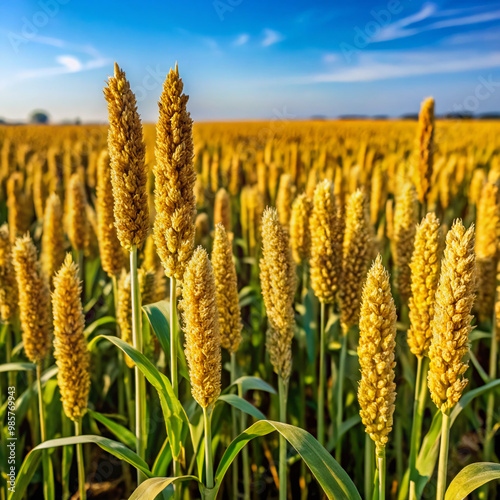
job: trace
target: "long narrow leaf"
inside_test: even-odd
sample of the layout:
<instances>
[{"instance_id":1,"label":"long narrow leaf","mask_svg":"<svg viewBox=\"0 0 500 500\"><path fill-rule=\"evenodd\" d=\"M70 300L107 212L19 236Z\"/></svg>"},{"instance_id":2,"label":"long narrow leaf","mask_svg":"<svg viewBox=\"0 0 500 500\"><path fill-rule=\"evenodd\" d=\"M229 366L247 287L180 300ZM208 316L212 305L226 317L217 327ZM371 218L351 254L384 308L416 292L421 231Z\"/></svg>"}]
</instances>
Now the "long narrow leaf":
<instances>
[{"instance_id":1,"label":"long narrow leaf","mask_svg":"<svg viewBox=\"0 0 500 500\"><path fill-rule=\"evenodd\" d=\"M481 463L475 463L467 466L459 472L455 478L451 482L445 495L445 500L462 500L475 490L490 481L500 479L500 464L483 462Z\"/></svg>"},{"instance_id":2,"label":"long narrow leaf","mask_svg":"<svg viewBox=\"0 0 500 500\"><path fill-rule=\"evenodd\" d=\"M179 476L181 477L169 478L164 478L160 477L156 478L152 478L145 481L135 490L129 498L129 500L153 500L166 488L170 485L179 482L189 481L193 480L199 483L198 479L194 476ZM203 487L200 483L200 488L204 488Z\"/></svg>"},{"instance_id":3,"label":"long narrow leaf","mask_svg":"<svg viewBox=\"0 0 500 500\"><path fill-rule=\"evenodd\" d=\"M254 417L259 420L266 420L266 416L252 404L246 400L236 395L232 394L226 394L219 396L218 401L222 401L227 403L236 408Z\"/></svg>"}]
</instances>

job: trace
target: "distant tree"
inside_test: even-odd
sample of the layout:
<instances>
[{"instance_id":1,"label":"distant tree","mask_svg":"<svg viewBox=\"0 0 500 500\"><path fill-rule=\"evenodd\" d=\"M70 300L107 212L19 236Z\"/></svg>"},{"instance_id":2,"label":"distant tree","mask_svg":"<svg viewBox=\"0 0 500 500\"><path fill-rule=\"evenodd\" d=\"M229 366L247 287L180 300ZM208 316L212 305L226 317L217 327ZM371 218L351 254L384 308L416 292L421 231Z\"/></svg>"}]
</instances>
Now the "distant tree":
<instances>
[{"instance_id":1,"label":"distant tree","mask_svg":"<svg viewBox=\"0 0 500 500\"><path fill-rule=\"evenodd\" d=\"M5 124L6 123L5 119L1 118L0 119L0 124Z\"/></svg>"},{"instance_id":2,"label":"distant tree","mask_svg":"<svg viewBox=\"0 0 500 500\"><path fill-rule=\"evenodd\" d=\"M44 111L40 110L34 110L30 115L29 122L32 124L46 124L49 122L49 118L48 114Z\"/></svg>"}]
</instances>

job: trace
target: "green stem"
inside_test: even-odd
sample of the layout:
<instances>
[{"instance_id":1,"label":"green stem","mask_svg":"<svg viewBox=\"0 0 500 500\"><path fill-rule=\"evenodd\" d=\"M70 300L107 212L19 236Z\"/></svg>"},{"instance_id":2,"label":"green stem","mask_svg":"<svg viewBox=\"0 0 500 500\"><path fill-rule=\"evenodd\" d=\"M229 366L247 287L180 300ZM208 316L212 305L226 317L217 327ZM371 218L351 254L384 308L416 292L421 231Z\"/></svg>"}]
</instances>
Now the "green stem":
<instances>
[{"instance_id":1,"label":"green stem","mask_svg":"<svg viewBox=\"0 0 500 500\"><path fill-rule=\"evenodd\" d=\"M238 498L238 464L237 457L234 458L232 469L233 497L234 498ZM231 385L236 379L236 353L232 351L230 355L231 363ZM236 410L233 406L231 411L232 415L232 436L233 440L238 434L237 423L237 417Z\"/></svg>"},{"instance_id":2,"label":"green stem","mask_svg":"<svg viewBox=\"0 0 500 500\"><path fill-rule=\"evenodd\" d=\"M338 378L337 395L337 403L336 426L337 433L336 450L336 459L340 464L341 458L342 437L340 433L343 420L343 384L344 380L347 350L347 338L349 330L346 328L342 335Z\"/></svg>"},{"instance_id":3,"label":"green stem","mask_svg":"<svg viewBox=\"0 0 500 500\"><path fill-rule=\"evenodd\" d=\"M438 471L438 482L437 487L436 500L444 500L446 486L447 474L447 468L449 444L450 416L446 413L442 413L442 423L441 436L440 451Z\"/></svg>"},{"instance_id":4,"label":"green stem","mask_svg":"<svg viewBox=\"0 0 500 500\"><path fill-rule=\"evenodd\" d=\"M377 451L377 462L379 481L379 500L385 500L386 480L386 456L385 447Z\"/></svg>"},{"instance_id":5,"label":"green stem","mask_svg":"<svg viewBox=\"0 0 500 500\"><path fill-rule=\"evenodd\" d=\"M70 498L69 489L69 472L71 467L72 453L72 448L68 446L64 446L62 452L62 498ZM69 437L71 432L71 428L70 419L68 419L63 410L61 415L62 423L62 437Z\"/></svg>"},{"instance_id":6,"label":"green stem","mask_svg":"<svg viewBox=\"0 0 500 500\"><path fill-rule=\"evenodd\" d=\"M118 377L118 411L120 415L125 415L124 400L124 380L122 356L119 356L120 371L123 375ZM114 310L115 318L118 310L118 287L117 276L113 274L112 278L113 300L114 306ZM116 325L116 333L117 337L121 337L118 323Z\"/></svg>"},{"instance_id":7,"label":"green stem","mask_svg":"<svg viewBox=\"0 0 500 500\"><path fill-rule=\"evenodd\" d=\"M83 457L83 444L81 443L76 445L77 451L78 478L79 482L79 498L82 500L86 500L85 474L84 462ZM75 422L75 435L78 436L82 435L82 422L81 418Z\"/></svg>"},{"instance_id":8,"label":"green stem","mask_svg":"<svg viewBox=\"0 0 500 500\"><path fill-rule=\"evenodd\" d=\"M287 500L287 441L280 433L279 442L279 500ZM283 380L281 376L279 376L279 414L280 422L286 423L288 388L288 381Z\"/></svg>"},{"instance_id":9,"label":"green stem","mask_svg":"<svg viewBox=\"0 0 500 500\"><path fill-rule=\"evenodd\" d=\"M137 366L135 368L136 395L135 400L135 427L137 443L137 454L143 459L145 459L146 445L147 438L146 431L146 403L145 384L144 377ZM131 297L132 301L132 319L133 341L135 349L142 353L143 349L142 342L141 319L140 300L140 293L138 279L137 250L137 246L134 245L130 252ZM146 478L143 472L137 470L137 481L140 485Z\"/></svg>"},{"instance_id":10,"label":"green stem","mask_svg":"<svg viewBox=\"0 0 500 500\"><path fill-rule=\"evenodd\" d=\"M178 385L177 362L178 331L177 326L177 308L176 285L176 278L171 276L170 281L170 327L171 331L170 346L171 354L170 358L171 364L171 379L172 387L176 396L178 396Z\"/></svg>"},{"instance_id":11,"label":"green stem","mask_svg":"<svg viewBox=\"0 0 500 500\"><path fill-rule=\"evenodd\" d=\"M203 408L204 421L205 439L205 455L206 477L206 487L211 490L214 486L213 468L212 449L211 422L212 405L207 408Z\"/></svg>"},{"instance_id":12,"label":"green stem","mask_svg":"<svg viewBox=\"0 0 500 500\"><path fill-rule=\"evenodd\" d=\"M417 458L421 443L421 432L427 392L427 379L428 359L417 357L417 370L415 384L413 415L413 421L412 425L409 464L410 472L410 489L409 496L410 500L416 499L416 486L415 479L417 478L416 463Z\"/></svg>"},{"instance_id":13,"label":"green stem","mask_svg":"<svg viewBox=\"0 0 500 500\"><path fill-rule=\"evenodd\" d=\"M324 444L324 428L325 424L324 419L325 384L326 373L325 366L325 304L321 301L320 310L320 348L319 371L318 398L318 427L317 431L318 435L318 440L322 446Z\"/></svg>"},{"instance_id":14,"label":"green stem","mask_svg":"<svg viewBox=\"0 0 500 500\"><path fill-rule=\"evenodd\" d=\"M12 336L9 323L5 323L2 328L5 329L5 335L6 357L6 363L11 363L12 343ZM8 386L16 386L16 375L14 371L8 371Z\"/></svg>"},{"instance_id":15,"label":"green stem","mask_svg":"<svg viewBox=\"0 0 500 500\"><path fill-rule=\"evenodd\" d=\"M374 445L373 441L370 437L369 434L365 433L365 439L364 480L364 494L366 499L370 499L372 495L372 491L374 480Z\"/></svg>"},{"instance_id":16,"label":"green stem","mask_svg":"<svg viewBox=\"0 0 500 500\"><path fill-rule=\"evenodd\" d=\"M34 377L33 372L31 369L28 373L28 387L30 387L31 396L29 406L29 411L32 436L33 443L37 442L39 438L39 422L37 405L35 391L33 387L34 383Z\"/></svg>"},{"instance_id":17,"label":"green stem","mask_svg":"<svg viewBox=\"0 0 500 500\"><path fill-rule=\"evenodd\" d=\"M39 361L37 364L37 376L38 398L39 409L40 431L40 443L46 442L46 431L43 398L42 385L41 381L42 373L42 367L43 361ZM42 454L43 456L43 462L44 476L48 476L51 472L51 468L49 463L50 457L47 450L43 450ZM53 497L48 481L43 482L44 497L46 500Z\"/></svg>"},{"instance_id":18,"label":"green stem","mask_svg":"<svg viewBox=\"0 0 500 500\"><path fill-rule=\"evenodd\" d=\"M243 475L244 491L244 500L250 500L250 474L249 455L248 446L245 446L242 450ZM241 412L240 427L240 433L244 432L246 428L247 418L245 412ZM243 397L242 385L238 383L238 396Z\"/></svg>"}]
</instances>

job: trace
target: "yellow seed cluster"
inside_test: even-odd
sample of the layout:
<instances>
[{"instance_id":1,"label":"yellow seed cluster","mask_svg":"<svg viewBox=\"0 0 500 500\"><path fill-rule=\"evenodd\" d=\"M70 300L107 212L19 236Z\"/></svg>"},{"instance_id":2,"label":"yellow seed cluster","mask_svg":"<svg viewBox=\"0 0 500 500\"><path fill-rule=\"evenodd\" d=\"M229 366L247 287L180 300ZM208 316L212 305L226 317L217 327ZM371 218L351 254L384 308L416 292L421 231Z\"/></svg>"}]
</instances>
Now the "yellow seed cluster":
<instances>
[{"instance_id":1,"label":"yellow seed cluster","mask_svg":"<svg viewBox=\"0 0 500 500\"><path fill-rule=\"evenodd\" d=\"M68 236L72 246L75 250L82 251L86 249L88 242L90 229L87 214L87 202L84 184L78 174L73 174L70 179L67 195L67 205L66 228Z\"/></svg>"},{"instance_id":2,"label":"yellow seed cluster","mask_svg":"<svg viewBox=\"0 0 500 500\"><path fill-rule=\"evenodd\" d=\"M309 199L305 193L303 193L297 196L292 205L290 224L290 240L292 248L293 257L296 263L309 262L311 247L311 238L309 221L312 209L312 205Z\"/></svg>"},{"instance_id":3,"label":"yellow seed cluster","mask_svg":"<svg viewBox=\"0 0 500 500\"><path fill-rule=\"evenodd\" d=\"M170 71L164 84L159 104L160 115L156 127L156 163L154 167L156 220L154 226L155 243L167 276L182 280L185 268L193 252L195 233L196 205L194 191L196 176L193 164L193 155L192 120L186 108L189 97L183 93L183 86L177 67Z\"/></svg>"},{"instance_id":4,"label":"yellow seed cluster","mask_svg":"<svg viewBox=\"0 0 500 500\"><path fill-rule=\"evenodd\" d=\"M448 412L459 400L468 381L463 376L468 367L468 361L463 360L468 351L468 337L471 330L471 311L474 300L475 281L476 277L474 243L474 229L472 225L467 231L459 219L453 225L446 237L446 243L439 282L436 296L434 317L432 321L432 340L429 351L430 363L428 377L428 384L432 400L442 412Z\"/></svg>"},{"instance_id":5,"label":"yellow seed cluster","mask_svg":"<svg viewBox=\"0 0 500 500\"><path fill-rule=\"evenodd\" d=\"M310 262L311 284L316 296L322 303L332 303L336 300L340 281L342 242L342 237L338 212L332 190L332 184L326 180L316 186L314 195L312 212L310 220L311 244L311 257Z\"/></svg>"},{"instance_id":6,"label":"yellow seed cluster","mask_svg":"<svg viewBox=\"0 0 500 500\"><path fill-rule=\"evenodd\" d=\"M360 407L360 415L366 431L375 443L378 450L384 448L388 441L388 436L392 429L396 386L394 382L396 323L396 311L390 289L389 276L383 266L380 254L369 270L363 290L359 323L360 335L358 353L361 370L361 379L358 389L358 400Z\"/></svg>"},{"instance_id":7,"label":"yellow seed cluster","mask_svg":"<svg viewBox=\"0 0 500 500\"><path fill-rule=\"evenodd\" d=\"M110 276L115 276L119 274L124 264L124 256L123 251L117 236L117 231L115 226L114 207L112 192L111 171L108 152L103 150L99 157L97 167L97 203L96 207L97 215L97 229L101 261L103 270Z\"/></svg>"},{"instance_id":8,"label":"yellow seed cluster","mask_svg":"<svg viewBox=\"0 0 500 500\"><path fill-rule=\"evenodd\" d=\"M12 252L19 294L19 305L24 347L28 359L34 363L41 361L48 355L51 337L50 294L48 283L37 257L37 250L29 234L17 239Z\"/></svg>"},{"instance_id":9,"label":"yellow seed cluster","mask_svg":"<svg viewBox=\"0 0 500 500\"><path fill-rule=\"evenodd\" d=\"M264 212L262 219L262 256L260 260L260 281L268 320L267 343L267 349L270 359L275 371L285 382L290 378L292 352L291 345L293 337L295 323L293 305L296 286L296 270L295 263L292 257L288 233L279 222L277 210L273 208L267 208Z\"/></svg>"},{"instance_id":10,"label":"yellow seed cluster","mask_svg":"<svg viewBox=\"0 0 500 500\"><path fill-rule=\"evenodd\" d=\"M221 388L221 340L216 295L216 286L212 266L204 249L198 246L186 268L184 280L182 306L185 336L185 353L188 365L191 384L191 391L194 398L202 408L210 407L218 398Z\"/></svg>"},{"instance_id":11,"label":"yellow seed cluster","mask_svg":"<svg viewBox=\"0 0 500 500\"><path fill-rule=\"evenodd\" d=\"M500 224L500 208L498 198L498 186L488 182L484 186L478 203L475 246L475 250L477 258L477 308L481 321L490 318L493 312L495 298L496 280L496 271L498 256L498 247Z\"/></svg>"},{"instance_id":12,"label":"yellow seed cluster","mask_svg":"<svg viewBox=\"0 0 500 500\"><path fill-rule=\"evenodd\" d=\"M236 271L233 259L232 247L227 235L226 231L221 222L216 226L212 254L212 262L215 279L216 287L220 329L222 347L232 353L237 351L241 340L241 333L242 327L237 284L237 278Z\"/></svg>"},{"instance_id":13,"label":"yellow seed cluster","mask_svg":"<svg viewBox=\"0 0 500 500\"><path fill-rule=\"evenodd\" d=\"M410 263L413 253L417 220L415 189L408 183L397 201L394 216L394 251L396 267L396 276L398 291L403 302L407 301L411 294L411 276Z\"/></svg>"},{"instance_id":14,"label":"yellow seed cluster","mask_svg":"<svg viewBox=\"0 0 500 500\"><path fill-rule=\"evenodd\" d=\"M18 307L18 289L14 267L12 257L12 250L10 240L10 235L8 226L5 222L0 228L0 317L3 322L9 322L16 314Z\"/></svg>"},{"instance_id":15,"label":"yellow seed cluster","mask_svg":"<svg viewBox=\"0 0 500 500\"><path fill-rule=\"evenodd\" d=\"M427 356L432 337L431 322L434 316L435 296L439 280L440 260L440 237L439 232L440 224L434 213L430 212L425 217L417 228L415 239L415 248L410 265L411 271L411 288L412 294L409 300L409 309L410 327L408 331L408 342L411 352L416 356L420 358Z\"/></svg>"},{"instance_id":16,"label":"yellow seed cluster","mask_svg":"<svg viewBox=\"0 0 500 500\"><path fill-rule=\"evenodd\" d=\"M49 279L49 283L52 284L54 274L60 269L65 257L65 241L63 215L62 205L59 196L54 192L48 198L46 205L43 223L42 244L42 250L41 259L44 272Z\"/></svg>"},{"instance_id":17,"label":"yellow seed cluster","mask_svg":"<svg viewBox=\"0 0 500 500\"><path fill-rule=\"evenodd\" d=\"M295 197L295 193L296 189L290 174L282 174L280 178L277 196L276 199L276 206L278 213L280 222L283 227L288 229L290 223L292 203Z\"/></svg>"},{"instance_id":18,"label":"yellow seed cluster","mask_svg":"<svg viewBox=\"0 0 500 500\"><path fill-rule=\"evenodd\" d=\"M422 102L419 116L417 137L418 147L418 164L415 169L415 185L417 190L418 198L421 203L425 203L431 186L431 181L433 170L434 140L434 98L428 98Z\"/></svg>"},{"instance_id":19,"label":"yellow seed cluster","mask_svg":"<svg viewBox=\"0 0 500 500\"><path fill-rule=\"evenodd\" d=\"M149 227L149 212L148 197L146 189L147 179L147 170L145 164L145 147L141 122L137 109L136 98L124 73L115 62L114 76L109 77L108 86L104 88L104 93L108 106L109 119L108 146L111 163L111 178L114 203L115 224L119 241L124 248L129 250L134 246L141 246L146 239Z\"/></svg>"},{"instance_id":20,"label":"yellow seed cluster","mask_svg":"<svg viewBox=\"0 0 500 500\"><path fill-rule=\"evenodd\" d=\"M364 194L361 190L357 190L349 198L346 211L346 224L343 243L342 266L342 275L340 293L341 324L344 332L347 332L349 328L358 323L360 302L363 283L369 263L371 241Z\"/></svg>"},{"instance_id":21,"label":"yellow seed cluster","mask_svg":"<svg viewBox=\"0 0 500 500\"><path fill-rule=\"evenodd\" d=\"M88 350L84 332L85 323L81 301L81 289L78 276L78 268L71 258L71 254L68 254L61 268L54 278L54 290L52 298L54 333L54 354L58 368L57 378L64 410L67 417L74 421L81 419L87 410L87 404L90 387L90 354Z\"/></svg>"},{"instance_id":22,"label":"yellow seed cluster","mask_svg":"<svg viewBox=\"0 0 500 500\"><path fill-rule=\"evenodd\" d=\"M228 234L232 232L232 226L231 205L230 198L228 192L224 188L220 188L217 192L215 199L214 208L214 226L216 226L221 222L225 229Z\"/></svg>"}]
</instances>

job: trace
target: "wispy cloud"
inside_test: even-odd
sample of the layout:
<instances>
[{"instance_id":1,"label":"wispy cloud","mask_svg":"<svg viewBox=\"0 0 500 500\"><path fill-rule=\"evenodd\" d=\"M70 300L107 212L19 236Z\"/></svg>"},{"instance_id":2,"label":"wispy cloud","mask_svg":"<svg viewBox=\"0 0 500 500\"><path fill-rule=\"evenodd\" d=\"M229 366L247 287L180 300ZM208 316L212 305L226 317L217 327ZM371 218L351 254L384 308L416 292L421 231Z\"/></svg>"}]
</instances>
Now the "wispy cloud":
<instances>
[{"instance_id":1,"label":"wispy cloud","mask_svg":"<svg viewBox=\"0 0 500 500\"><path fill-rule=\"evenodd\" d=\"M384 27L370 40L373 42L378 42L394 40L413 36L423 32L470 25L480 24L495 21L500 19L500 10L495 10L472 14L461 15L471 10L456 9L447 11L439 11L437 5L430 3L425 3L419 11ZM426 24L424 21L431 21Z\"/></svg>"},{"instance_id":2,"label":"wispy cloud","mask_svg":"<svg viewBox=\"0 0 500 500\"><path fill-rule=\"evenodd\" d=\"M491 52L479 55L473 52L466 53L462 51L450 53L446 51L438 52L386 51L382 52L373 52L361 55L356 65L338 68L332 71L295 77L287 80L288 83L297 84L307 84L333 82L365 82L437 74L454 73L495 68L500 65L500 51Z\"/></svg>"},{"instance_id":3,"label":"wispy cloud","mask_svg":"<svg viewBox=\"0 0 500 500\"><path fill-rule=\"evenodd\" d=\"M275 44L280 42L284 40L284 36L279 32L271 29L266 28L263 33L264 37L261 44L263 47L267 47Z\"/></svg>"},{"instance_id":4,"label":"wispy cloud","mask_svg":"<svg viewBox=\"0 0 500 500\"><path fill-rule=\"evenodd\" d=\"M234 42L233 45L237 46L241 46L246 44L250 40L250 36L246 33L243 33L239 35L238 36Z\"/></svg>"}]
</instances>

